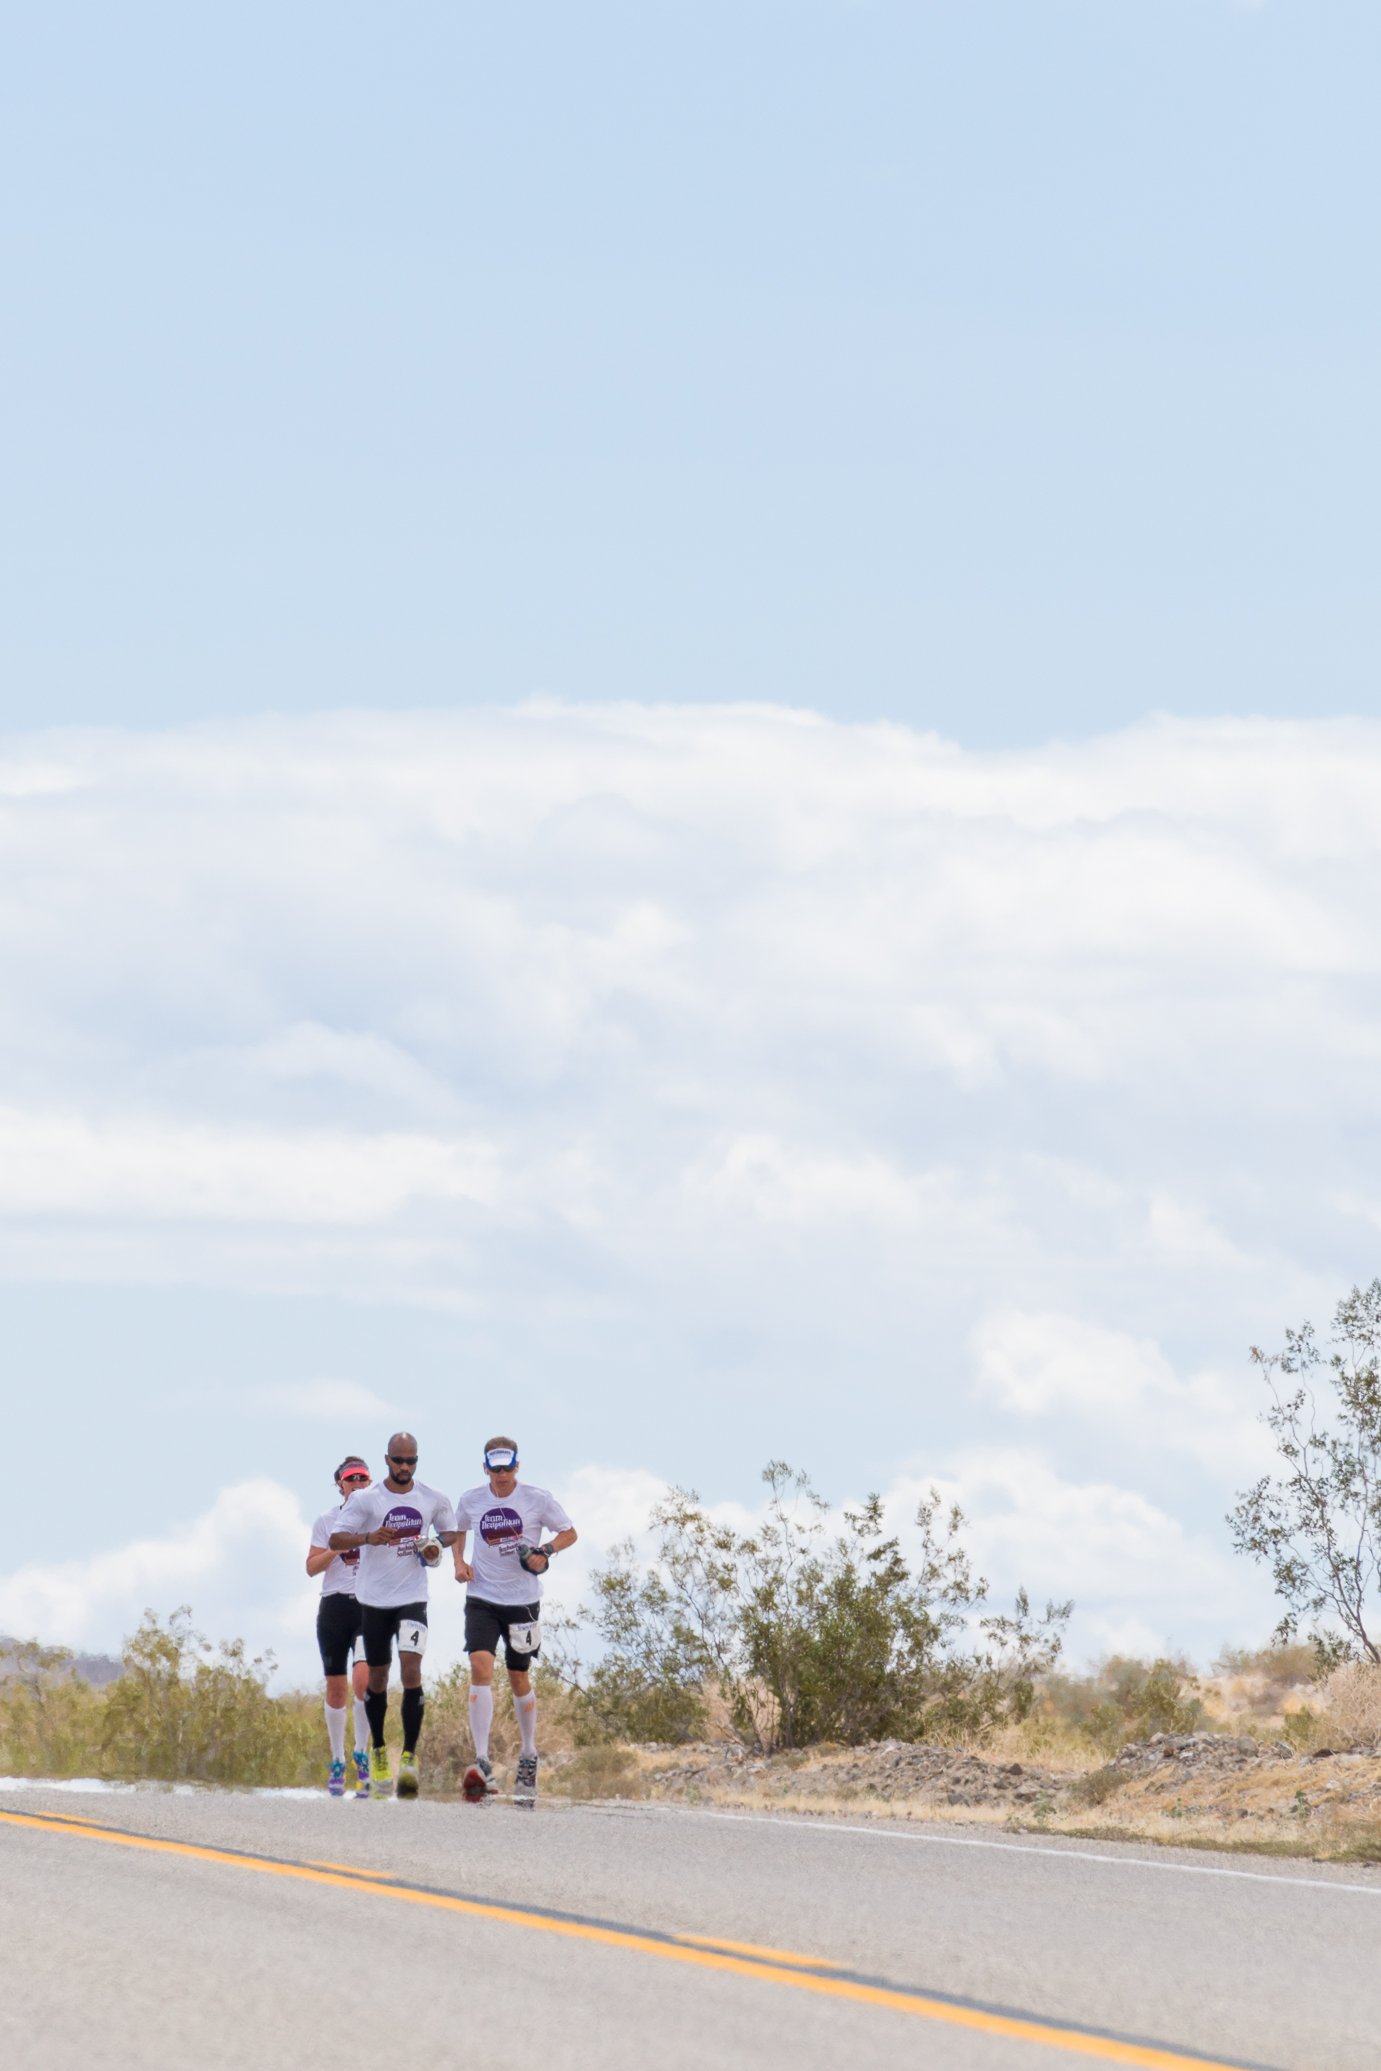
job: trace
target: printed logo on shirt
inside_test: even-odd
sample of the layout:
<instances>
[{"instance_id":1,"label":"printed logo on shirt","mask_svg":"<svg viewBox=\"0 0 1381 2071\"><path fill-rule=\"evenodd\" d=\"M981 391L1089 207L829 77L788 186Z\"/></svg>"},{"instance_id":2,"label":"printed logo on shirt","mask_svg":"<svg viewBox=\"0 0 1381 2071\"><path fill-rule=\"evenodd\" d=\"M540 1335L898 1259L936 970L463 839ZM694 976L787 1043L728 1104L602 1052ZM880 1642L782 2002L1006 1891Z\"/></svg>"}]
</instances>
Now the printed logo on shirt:
<instances>
[{"instance_id":1,"label":"printed logo on shirt","mask_svg":"<svg viewBox=\"0 0 1381 2071\"><path fill-rule=\"evenodd\" d=\"M358 1566L360 1557L360 1548L352 1548L338 1554L337 1558L345 1565L353 1568Z\"/></svg>"},{"instance_id":2,"label":"printed logo on shirt","mask_svg":"<svg viewBox=\"0 0 1381 2071\"><path fill-rule=\"evenodd\" d=\"M520 1514L514 1509L504 1506L496 1506L486 1511L479 1522L479 1533L487 1545L494 1548L501 1554L516 1553L518 1542L523 1538L523 1526Z\"/></svg>"},{"instance_id":3,"label":"printed logo on shirt","mask_svg":"<svg viewBox=\"0 0 1381 2071\"><path fill-rule=\"evenodd\" d=\"M422 1513L414 1507L406 1505L394 1505L383 1519L383 1525L388 1529L401 1531L405 1536L394 1549L401 1556L411 1556L414 1550L413 1542L420 1536L423 1525Z\"/></svg>"}]
</instances>

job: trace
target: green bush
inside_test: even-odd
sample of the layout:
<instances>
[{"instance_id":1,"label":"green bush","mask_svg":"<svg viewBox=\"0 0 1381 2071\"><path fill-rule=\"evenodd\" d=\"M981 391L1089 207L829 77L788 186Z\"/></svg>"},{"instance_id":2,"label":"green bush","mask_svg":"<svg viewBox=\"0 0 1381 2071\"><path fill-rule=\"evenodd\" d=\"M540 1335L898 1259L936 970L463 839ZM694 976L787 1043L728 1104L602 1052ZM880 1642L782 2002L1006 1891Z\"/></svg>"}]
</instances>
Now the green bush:
<instances>
[{"instance_id":1,"label":"green bush","mask_svg":"<svg viewBox=\"0 0 1381 2071\"><path fill-rule=\"evenodd\" d=\"M224 1642L211 1660L209 1644L191 1627L190 1607L182 1606L164 1622L149 1610L123 1652L124 1673L107 1689L101 1743L108 1773L119 1776L251 1784L294 1784L311 1779L321 1762L321 1720L309 1699L271 1699L266 1688L275 1666L271 1653L248 1660L243 1641Z\"/></svg>"},{"instance_id":2,"label":"green bush","mask_svg":"<svg viewBox=\"0 0 1381 2071\"><path fill-rule=\"evenodd\" d=\"M250 1660L241 1641L225 1642L215 1654L192 1627L190 1609L181 1606L165 1622L150 1610L123 1649L123 1675L100 1692L72 1673L69 1650L24 1643L0 1689L0 1757L7 1772L35 1776L91 1775L114 1779L197 1780L256 1785L294 1785L319 1778L325 1753L319 1698L298 1691L271 1698L266 1688L274 1666L271 1654Z\"/></svg>"},{"instance_id":3,"label":"green bush","mask_svg":"<svg viewBox=\"0 0 1381 2071\"><path fill-rule=\"evenodd\" d=\"M1112 1765L1108 1765L1076 1778L1069 1787L1069 1798L1080 1806L1093 1807L1101 1805L1123 1787L1127 1779L1125 1774Z\"/></svg>"},{"instance_id":4,"label":"green bush","mask_svg":"<svg viewBox=\"0 0 1381 2071\"><path fill-rule=\"evenodd\" d=\"M0 1691L0 1765L6 1773L37 1776L64 1776L100 1772L100 1727L104 1709L101 1693L72 1672L70 1650L29 1641L15 1648Z\"/></svg>"},{"instance_id":5,"label":"green bush","mask_svg":"<svg viewBox=\"0 0 1381 2071\"><path fill-rule=\"evenodd\" d=\"M648 1788L637 1768L635 1758L628 1749L615 1745L585 1745L577 1751L573 1759L552 1772L551 1787L575 1799L643 1798Z\"/></svg>"},{"instance_id":6,"label":"green bush","mask_svg":"<svg viewBox=\"0 0 1381 2071\"><path fill-rule=\"evenodd\" d=\"M824 1528L827 1507L800 1472L773 1461L763 1475L772 1493L762 1527L748 1538L712 1521L693 1491L671 1490L651 1516L660 1537L657 1559L642 1569L629 1542L594 1577L594 1623L607 1651L590 1673L568 1662L568 1677L593 1735L677 1743L704 1732L707 1687L716 1690L741 1738L768 1751L831 1740L840 1744L977 1731L1030 1712L1038 1678L1053 1666L1072 1605L1050 1605L1036 1618L1023 1590L1010 1617L986 1610L987 1584L971 1572L959 1509L944 1512L936 1491L918 1508L922 1556L913 1574L895 1538L884 1537L881 1501L871 1495L833 1537Z\"/></svg>"},{"instance_id":7,"label":"green bush","mask_svg":"<svg viewBox=\"0 0 1381 2071\"><path fill-rule=\"evenodd\" d=\"M1186 1733L1204 1730L1211 1721L1197 1694L1197 1679L1185 1661L1161 1656L1152 1662L1120 1655L1107 1658L1090 1676L1080 1677L1052 1674L1043 1679L1041 1707L1110 1753L1126 1742L1147 1739L1157 1732Z\"/></svg>"}]
</instances>

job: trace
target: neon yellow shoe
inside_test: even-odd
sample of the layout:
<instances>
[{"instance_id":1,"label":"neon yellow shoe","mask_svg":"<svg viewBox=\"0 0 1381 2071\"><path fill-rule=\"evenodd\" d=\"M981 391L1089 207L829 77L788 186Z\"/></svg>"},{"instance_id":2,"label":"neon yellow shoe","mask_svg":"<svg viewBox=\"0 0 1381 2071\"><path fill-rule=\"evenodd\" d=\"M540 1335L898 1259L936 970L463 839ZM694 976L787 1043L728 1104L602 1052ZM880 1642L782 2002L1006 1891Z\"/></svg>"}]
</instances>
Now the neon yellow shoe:
<instances>
[{"instance_id":1,"label":"neon yellow shoe","mask_svg":"<svg viewBox=\"0 0 1381 2071\"><path fill-rule=\"evenodd\" d=\"M401 1755L396 1787L398 1798L413 1798L418 1795L419 1785L419 1774L416 1754L405 1752Z\"/></svg>"},{"instance_id":2,"label":"neon yellow shoe","mask_svg":"<svg viewBox=\"0 0 1381 2071\"><path fill-rule=\"evenodd\" d=\"M386 1749L376 1746L371 1749L370 1762L371 1793L372 1797L387 1798L393 1794L393 1781Z\"/></svg>"}]
</instances>

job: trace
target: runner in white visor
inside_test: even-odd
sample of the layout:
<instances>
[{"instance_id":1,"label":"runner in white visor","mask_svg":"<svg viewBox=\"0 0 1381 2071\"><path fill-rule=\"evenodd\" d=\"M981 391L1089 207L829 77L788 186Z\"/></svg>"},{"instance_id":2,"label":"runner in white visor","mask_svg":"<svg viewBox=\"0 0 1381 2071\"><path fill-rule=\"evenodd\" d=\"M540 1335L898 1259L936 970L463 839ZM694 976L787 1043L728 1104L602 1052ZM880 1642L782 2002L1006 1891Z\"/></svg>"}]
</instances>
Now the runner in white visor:
<instances>
[{"instance_id":1,"label":"runner in white visor","mask_svg":"<svg viewBox=\"0 0 1381 2071\"><path fill-rule=\"evenodd\" d=\"M501 1641L522 1745L514 1787L514 1802L531 1804L535 1800L538 1760L535 1735L537 1702L529 1670L540 1647L541 1579L554 1555L576 1542L577 1534L567 1514L548 1490L520 1481L517 1443L503 1435L490 1440L483 1455L487 1482L461 1495L455 1510L454 1568L457 1581L466 1585L466 1649L471 1660L470 1719L476 1759L464 1776L462 1790L473 1800L497 1793L488 1753L492 1717L495 1658ZM475 1534L472 1558L464 1558L469 1533ZM545 1544L540 1543L543 1530L556 1534Z\"/></svg>"}]
</instances>

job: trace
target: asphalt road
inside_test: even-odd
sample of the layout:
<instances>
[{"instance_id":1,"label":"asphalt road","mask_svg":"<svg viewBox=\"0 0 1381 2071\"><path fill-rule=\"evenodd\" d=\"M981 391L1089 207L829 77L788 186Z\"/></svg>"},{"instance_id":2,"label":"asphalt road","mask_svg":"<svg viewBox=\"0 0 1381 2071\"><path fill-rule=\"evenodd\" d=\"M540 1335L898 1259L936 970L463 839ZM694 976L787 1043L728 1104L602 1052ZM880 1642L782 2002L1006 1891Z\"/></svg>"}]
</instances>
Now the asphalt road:
<instances>
[{"instance_id":1,"label":"asphalt road","mask_svg":"<svg viewBox=\"0 0 1381 2071\"><path fill-rule=\"evenodd\" d=\"M13 2071L181 2071L340 2071L340 2066L494 2058L569 2071L788 2066L794 2071L895 2071L899 2064L992 2071L1079 2062L1178 2067L1187 2057L1300 2071L1374 2071L1381 2060L1381 1872L993 1835L987 1830L734 1816L661 1807L360 1802L284 1794L145 1789L99 1794L0 1787L0 2052Z\"/></svg>"}]
</instances>

